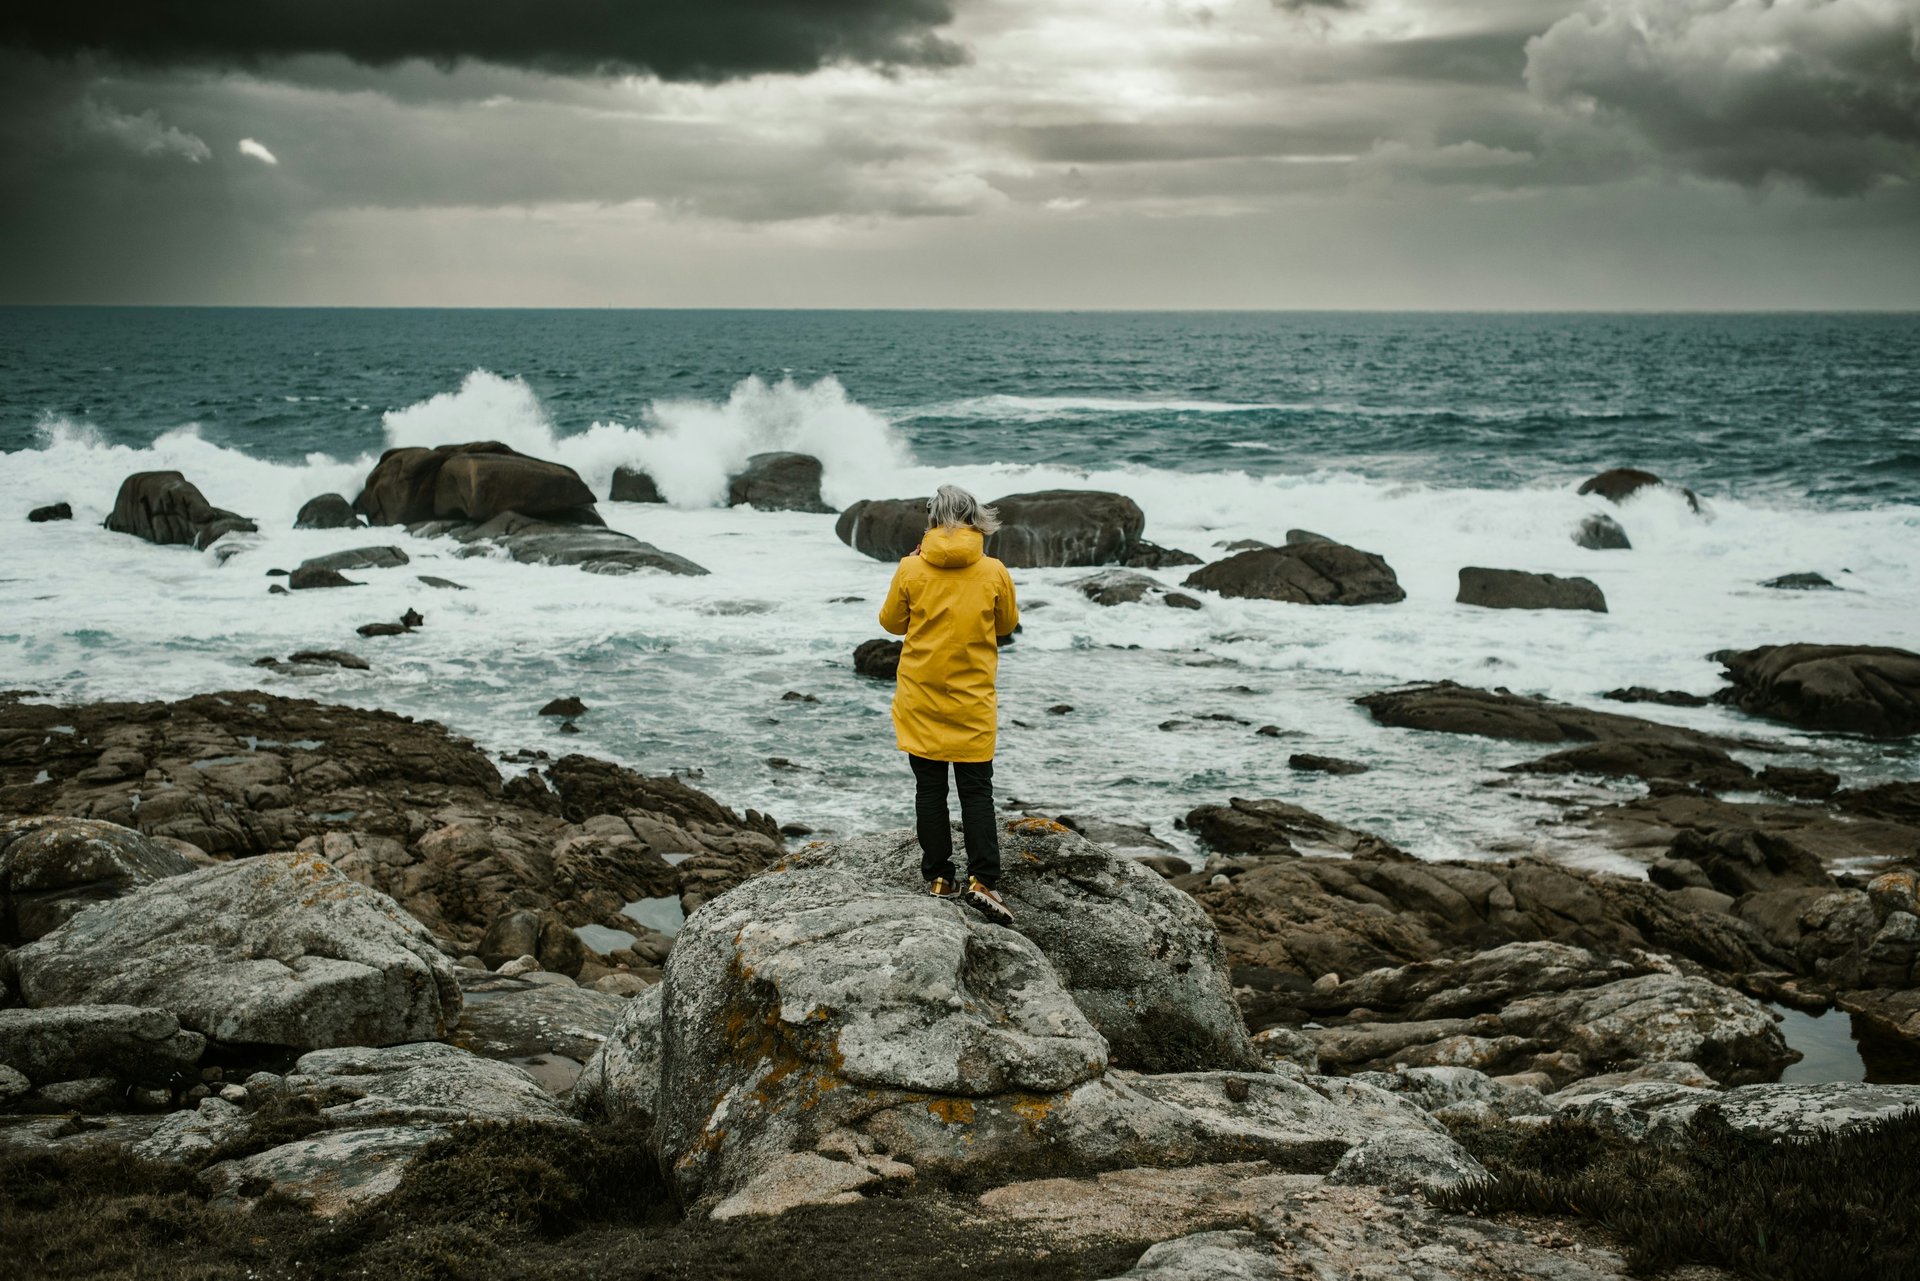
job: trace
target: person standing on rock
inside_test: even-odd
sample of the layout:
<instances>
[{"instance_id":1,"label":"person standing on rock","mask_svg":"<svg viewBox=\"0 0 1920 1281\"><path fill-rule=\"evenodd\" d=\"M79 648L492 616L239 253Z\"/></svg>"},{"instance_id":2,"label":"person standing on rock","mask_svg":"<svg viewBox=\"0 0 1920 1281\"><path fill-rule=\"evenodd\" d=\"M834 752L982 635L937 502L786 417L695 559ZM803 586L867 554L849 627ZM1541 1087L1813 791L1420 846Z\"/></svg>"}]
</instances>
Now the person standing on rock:
<instances>
[{"instance_id":1,"label":"person standing on rock","mask_svg":"<svg viewBox=\"0 0 1920 1281\"><path fill-rule=\"evenodd\" d=\"M993 921L1009 925L1014 917L996 890L1001 866L991 779L997 727L997 674L999 639L1012 633L1019 620L1014 586L1003 562L984 554L984 538L1000 526L994 511L957 486L943 485L929 502L927 528L920 545L899 563L878 618L886 632L904 637L891 713L900 750L906 752L915 778L916 825L924 875L935 897L961 897ZM958 792L969 877L964 892L958 890L947 798L950 765Z\"/></svg>"}]
</instances>

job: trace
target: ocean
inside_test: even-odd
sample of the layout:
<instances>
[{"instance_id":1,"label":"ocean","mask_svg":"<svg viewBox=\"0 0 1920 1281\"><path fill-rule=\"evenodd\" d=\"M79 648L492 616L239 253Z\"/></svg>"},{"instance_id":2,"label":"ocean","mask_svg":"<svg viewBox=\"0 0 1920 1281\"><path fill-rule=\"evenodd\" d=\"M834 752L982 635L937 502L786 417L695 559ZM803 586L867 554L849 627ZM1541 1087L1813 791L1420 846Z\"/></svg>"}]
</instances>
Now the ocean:
<instances>
[{"instance_id":1,"label":"ocean","mask_svg":"<svg viewBox=\"0 0 1920 1281\"><path fill-rule=\"evenodd\" d=\"M496 750L582 751L689 778L721 799L832 835L910 823L910 777L891 740L887 688L851 672L891 571L837 541L831 516L724 508L725 479L751 452L793 448L823 459L827 502L921 494L952 480L987 498L1056 486L1120 490L1146 510L1148 539L1214 559L1224 543L1307 528L1385 555L1409 595L1403 604L1349 609L1208 598L1202 610L1093 605L1068 585L1088 570L1017 570L1026 626L1003 659L998 791L1014 807L1140 823L1185 852L1180 814L1234 796L1282 797L1435 858L1541 854L1627 871L1635 865L1556 821L1569 805L1631 795L1639 788L1501 776L1529 746L1379 728L1351 700L1405 681L1451 678L1743 735L1861 783L1914 775L1920 748L1798 733L1720 708L1617 707L1599 695L1623 684L1712 693L1716 650L1792 640L1914 645L1920 640L1920 316L1872 314L1688 315L0 309L0 683L68 700L145 699L254 687L432 717ZM570 464L602 495L616 465L637 463L656 476L669 505L601 504L609 524L707 566L710 577L606 577L455 552L400 530L293 531L294 511L320 492L353 495L383 448L483 439ZM262 537L230 561L101 529L126 474L181 469L213 502L257 519ZM1610 613L1487 611L1454 604L1456 571L1469 564L1588 576L1606 591ZM402 546L411 565L355 574L363 588L269 596L266 570L367 543ZM1642 492L1618 508L1574 492L1584 478L1611 466L1643 466L1700 495L1699 513L1674 489ZM251 665L302 648L350 648L373 670L286 678ZM1589 551L1569 539L1582 515L1603 509L1627 527L1632 551ZM1290 771L1292 751L1362 759L1373 771L1344 778ZM1822 572L1843 590L1786 593L1759 584L1798 570ZM590 706L571 736L537 709L569 693ZM355 626L423 612L418 633L366 641ZM70 501L74 522L28 525L27 508ZM426 588L420 573L458 580L464 593Z\"/></svg>"}]
</instances>

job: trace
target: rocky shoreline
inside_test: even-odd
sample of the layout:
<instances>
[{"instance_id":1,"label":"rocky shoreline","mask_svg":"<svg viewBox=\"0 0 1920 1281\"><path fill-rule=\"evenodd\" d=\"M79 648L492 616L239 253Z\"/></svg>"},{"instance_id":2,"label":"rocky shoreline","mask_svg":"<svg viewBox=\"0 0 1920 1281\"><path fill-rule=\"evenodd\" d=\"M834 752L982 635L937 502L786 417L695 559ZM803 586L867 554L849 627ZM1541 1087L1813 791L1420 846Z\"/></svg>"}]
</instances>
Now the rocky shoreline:
<instances>
[{"instance_id":1,"label":"rocky shoreline","mask_svg":"<svg viewBox=\"0 0 1920 1281\"><path fill-rule=\"evenodd\" d=\"M942 1275L1310 1276L1426 1251L1438 1276L1625 1276L1635 1245L1559 1210L1512 1216L1516 1135L1575 1135L1643 1161L1687 1163L1724 1127L1751 1143L1874 1142L1920 1104L1920 1084L1772 1084L1793 1057L1769 1004L1846 1012L1875 1076L1906 1081L1920 1053L1920 795L1905 783L1850 791L1791 770L1768 781L1709 736L1495 692L1434 685L1362 700L1383 722L1508 738L1545 752L1519 768L1644 778L1644 800L1581 818L1651 863L1646 880L1527 859L1435 864L1278 799L1235 799L1186 816L1208 860L1126 859L1051 818L1009 816L1004 889L1020 928L1005 931L923 895L901 831L794 848L773 818L585 755L496 761L437 723L243 690L160 703L53 706L13 692L0 709L0 1146L11 1216L31 1228L37 1187L93 1188L103 1159L132 1170L100 1204L162 1195L211 1239L270 1238L303 1251L316 1223L351 1225L352 1248L304 1270L277 1246L220 1245L232 1275L315 1275L385 1256L426 1271L557 1275L608 1248L681 1251L694 1275L726 1275L726 1253L755 1238L830 1259L846 1230L919 1233ZM542 1229L521 1222L530 1187L508 1168L564 1183L578 1207ZM451 1179L466 1197L403 1247L408 1206ZM49 1242L26 1273L89 1274ZM611 1191L593 1170L627 1170Z\"/></svg>"}]
</instances>

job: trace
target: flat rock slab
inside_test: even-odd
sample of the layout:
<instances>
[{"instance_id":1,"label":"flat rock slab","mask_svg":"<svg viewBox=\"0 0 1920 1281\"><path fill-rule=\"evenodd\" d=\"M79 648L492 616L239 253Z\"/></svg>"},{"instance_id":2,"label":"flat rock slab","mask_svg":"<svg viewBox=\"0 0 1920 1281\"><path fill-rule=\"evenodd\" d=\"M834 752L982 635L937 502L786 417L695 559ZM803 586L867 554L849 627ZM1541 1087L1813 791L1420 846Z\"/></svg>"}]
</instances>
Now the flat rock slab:
<instances>
[{"instance_id":1,"label":"flat rock slab","mask_svg":"<svg viewBox=\"0 0 1920 1281\"><path fill-rule=\"evenodd\" d=\"M384 894L348 879L319 857L272 853L154 882L125 897L101 903L10 956L21 994L30 1005L123 1004L169 1010L185 1026L221 1042L309 1049L337 1045L391 1044L443 1036L459 1015L460 995L452 965L435 947L429 932Z\"/></svg>"},{"instance_id":2,"label":"flat rock slab","mask_svg":"<svg viewBox=\"0 0 1920 1281\"><path fill-rule=\"evenodd\" d=\"M1533 742L1643 740L1651 743L1729 745L1727 739L1622 714L1601 712L1500 690L1486 690L1445 682L1378 692L1355 700L1383 725Z\"/></svg>"},{"instance_id":3,"label":"flat rock slab","mask_svg":"<svg viewBox=\"0 0 1920 1281\"><path fill-rule=\"evenodd\" d=\"M401 1125L325 1132L245 1157L213 1164L200 1173L201 1181L211 1192L210 1203L217 1206L247 1206L271 1191L306 1206L316 1217L331 1218L355 1206L388 1195L397 1188L408 1167L424 1148L450 1130L445 1125Z\"/></svg>"},{"instance_id":4,"label":"flat rock slab","mask_svg":"<svg viewBox=\"0 0 1920 1281\"><path fill-rule=\"evenodd\" d=\"M206 1038L194 1032L182 1030L176 1017L166 1010L114 1004L64 1006L48 1009L0 1009L0 1063L17 1071L35 1085L92 1077L110 1077L122 1081L165 1083L195 1075Z\"/></svg>"},{"instance_id":5,"label":"flat rock slab","mask_svg":"<svg viewBox=\"0 0 1920 1281\"><path fill-rule=\"evenodd\" d=\"M1457 602L1486 608L1583 610L1603 613L1608 612L1604 596L1599 587L1589 579L1496 568L1469 567L1460 569Z\"/></svg>"},{"instance_id":6,"label":"flat rock slab","mask_svg":"<svg viewBox=\"0 0 1920 1281\"><path fill-rule=\"evenodd\" d=\"M452 1039L455 1044L488 1058L507 1060L555 1054L583 1063L598 1051L628 1008L627 998L572 986L463 970L459 975L464 998L459 1026Z\"/></svg>"},{"instance_id":7,"label":"flat rock slab","mask_svg":"<svg viewBox=\"0 0 1920 1281\"><path fill-rule=\"evenodd\" d=\"M560 1122L569 1119L554 1098L521 1069L437 1041L385 1047L353 1046L304 1054L284 1081L284 1089L328 1097L353 1096L324 1108L324 1115L335 1125L371 1125L397 1121L528 1120Z\"/></svg>"}]
</instances>

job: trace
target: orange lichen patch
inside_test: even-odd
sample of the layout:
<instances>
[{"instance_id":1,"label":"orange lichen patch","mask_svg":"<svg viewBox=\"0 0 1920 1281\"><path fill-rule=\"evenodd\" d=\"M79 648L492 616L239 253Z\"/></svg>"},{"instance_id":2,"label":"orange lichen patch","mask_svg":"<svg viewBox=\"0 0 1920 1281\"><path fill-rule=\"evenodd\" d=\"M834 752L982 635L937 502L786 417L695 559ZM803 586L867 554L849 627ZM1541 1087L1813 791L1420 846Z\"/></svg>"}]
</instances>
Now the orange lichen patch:
<instances>
[{"instance_id":1,"label":"orange lichen patch","mask_svg":"<svg viewBox=\"0 0 1920 1281\"><path fill-rule=\"evenodd\" d=\"M928 1101L926 1107L929 1113L948 1125L969 1125L973 1123L975 1110L971 1100L963 1098L936 1098Z\"/></svg>"},{"instance_id":2,"label":"orange lichen patch","mask_svg":"<svg viewBox=\"0 0 1920 1281\"><path fill-rule=\"evenodd\" d=\"M1033 1133L1041 1123L1047 1120L1058 1100L1058 1096L1021 1095L1015 1098L1009 1105L1011 1111L1025 1122L1029 1134Z\"/></svg>"},{"instance_id":3,"label":"orange lichen patch","mask_svg":"<svg viewBox=\"0 0 1920 1281\"><path fill-rule=\"evenodd\" d=\"M1039 817L1029 817L1009 821L1006 826L1007 831L1016 833L1023 832L1047 832L1064 833L1071 830L1062 824L1053 820Z\"/></svg>"}]
</instances>

